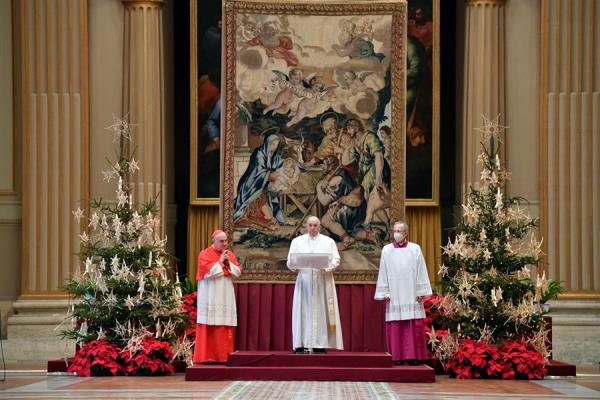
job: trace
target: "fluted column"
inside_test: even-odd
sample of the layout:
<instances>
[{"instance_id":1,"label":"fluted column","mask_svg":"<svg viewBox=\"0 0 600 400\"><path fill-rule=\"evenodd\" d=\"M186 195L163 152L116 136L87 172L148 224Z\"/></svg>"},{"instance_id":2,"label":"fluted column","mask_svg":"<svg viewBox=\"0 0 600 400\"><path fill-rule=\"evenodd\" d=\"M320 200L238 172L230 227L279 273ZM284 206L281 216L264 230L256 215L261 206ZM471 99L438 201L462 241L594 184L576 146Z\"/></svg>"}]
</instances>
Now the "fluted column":
<instances>
[{"instance_id":1,"label":"fluted column","mask_svg":"<svg viewBox=\"0 0 600 400\"><path fill-rule=\"evenodd\" d=\"M569 292L563 298L571 298L600 300L600 87L600 73L598 69L598 31L600 27L600 5L597 1L577 0L541 1L540 110L540 189L542 233L545 238L545 247L549 276L562 282Z\"/></svg>"},{"instance_id":2,"label":"fluted column","mask_svg":"<svg viewBox=\"0 0 600 400\"><path fill-rule=\"evenodd\" d=\"M505 44L504 31L505 27L504 16L504 0L466 0L464 65L463 106L461 137L462 137L461 150L461 185L462 199L466 196L470 185L476 185L479 179L480 170L476 161L479 153L481 139L481 133L475 129L480 127L482 123L482 114L491 119L499 115L500 125L504 125L505 101L505 93L504 48ZM500 152L501 156L505 153L501 143Z\"/></svg>"},{"instance_id":3,"label":"fluted column","mask_svg":"<svg viewBox=\"0 0 600 400\"><path fill-rule=\"evenodd\" d=\"M134 158L140 161L141 170L131 178L134 189L134 198L136 202L143 202L156 198L161 211L161 219L164 228L165 198L165 130L164 107L163 14L164 0L123 0L125 8L124 53L123 114L129 116L130 122L137 125L133 132L133 139L136 149Z\"/></svg>"},{"instance_id":4,"label":"fluted column","mask_svg":"<svg viewBox=\"0 0 600 400\"><path fill-rule=\"evenodd\" d=\"M86 208L89 190L88 80L88 16L86 0L23 0L16 3L18 29L15 42L20 56L21 80L19 87L21 103L21 121L23 161L22 299L36 299L63 296L61 289L64 282L78 265L79 239L79 227L74 221L70 211L78 207Z\"/></svg>"}]
</instances>

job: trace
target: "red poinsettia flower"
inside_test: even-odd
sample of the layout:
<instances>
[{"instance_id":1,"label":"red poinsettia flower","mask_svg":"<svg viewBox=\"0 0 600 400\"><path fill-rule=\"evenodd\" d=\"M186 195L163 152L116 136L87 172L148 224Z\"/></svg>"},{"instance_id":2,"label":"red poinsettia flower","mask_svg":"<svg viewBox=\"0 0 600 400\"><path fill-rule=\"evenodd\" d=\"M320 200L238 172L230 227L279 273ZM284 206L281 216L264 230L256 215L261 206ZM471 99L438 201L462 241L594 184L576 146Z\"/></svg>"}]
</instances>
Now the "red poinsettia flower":
<instances>
[{"instance_id":1,"label":"red poinsettia flower","mask_svg":"<svg viewBox=\"0 0 600 400\"><path fill-rule=\"evenodd\" d=\"M182 307L183 312L188 315L188 326L184 332L189 340L194 341L195 339L196 326L197 316L197 292L193 291L183 296ZM180 335L183 336L183 334Z\"/></svg>"},{"instance_id":2,"label":"red poinsettia flower","mask_svg":"<svg viewBox=\"0 0 600 400\"><path fill-rule=\"evenodd\" d=\"M160 341L152 337L145 337L142 342L140 350L132 354L127 351L123 352L124 370L129 375L168 375L174 372L171 362L173 357L173 349L169 343Z\"/></svg>"},{"instance_id":3,"label":"red poinsettia flower","mask_svg":"<svg viewBox=\"0 0 600 400\"><path fill-rule=\"evenodd\" d=\"M187 314L190 319L195 322L197 315L197 292L193 291L183 296L182 303L182 307L183 311Z\"/></svg>"},{"instance_id":4,"label":"red poinsettia flower","mask_svg":"<svg viewBox=\"0 0 600 400\"><path fill-rule=\"evenodd\" d=\"M120 349L117 345L110 343L104 339L100 339L89 342L81 347L74 357L72 363L69 365L68 372L74 372L79 376L109 376L122 375L124 371L120 361Z\"/></svg>"},{"instance_id":5,"label":"red poinsettia flower","mask_svg":"<svg viewBox=\"0 0 600 400\"><path fill-rule=\"evenodd\" d=\"M455 377L460 379L471 378L490 378L497 377L502 369L502 365L500 363L501 357L496 346L487 343L483 341L478 341L463 339L460 343L459 347L446 364L446 369L451 377Z\"/></svg>"},{"instance_id":6,"label":"red poinsettia flower","mask_svg":"<svg viewBox=\"0 0 600 400\"><path fill-rule=\"evenodd\" d=\"M499 348L482 341L477 341L464 339L460 343L458 348L445 365L446 369L451 377L455 377L460 379L481 378L524 379L542 379L546 374L543 356L531 344L527 344L521 341L512 341L506 342Z\"/></svg>"},{"instance_id":7,"label":"red poinsettia flower","mask_svg":"<svg viewBox=\"0 0 600 400\"><path fill-rule=\"evenodd\" d=\"M425 310L433 311L434 308L439 308L440 304L444 301L444 296L437 293L433 293L433 294L424 298L423 303Z\"/></svg>"},{"instance_id":8,"label":"red poinsettia flower","mask_svg":"<svg viewBox=\"0 0 600 400\"><path fill-rule=\"evenodd\" d=\"M500 352L502 357L503 363L502 375L503 379L543 379L547 372L542 354L538 351L530 344L518 340L506 342L500 347Z\"/></svg>"}]
</instances>

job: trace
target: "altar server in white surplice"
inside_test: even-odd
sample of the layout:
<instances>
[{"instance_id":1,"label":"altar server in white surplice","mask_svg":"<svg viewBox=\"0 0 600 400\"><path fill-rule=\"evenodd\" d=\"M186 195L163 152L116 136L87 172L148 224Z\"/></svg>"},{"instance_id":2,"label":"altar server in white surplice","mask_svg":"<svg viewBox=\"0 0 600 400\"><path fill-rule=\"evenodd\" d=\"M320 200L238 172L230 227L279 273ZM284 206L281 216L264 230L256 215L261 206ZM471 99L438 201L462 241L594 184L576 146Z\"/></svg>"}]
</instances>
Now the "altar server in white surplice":
<instances>
[{"instance_id":1,"label":"altar server in white surplice","mask_svg":"<svg viewBox=\"0 0 600 400\"><path fill-rule=\"evenodd\" d=\"M405 362L416 363L427 358L427 351L423 323L425 313L422 301L424 296L432 295L430 283L424 258L420 246L407 240L408 232L408 225L403 222L396 222L393 227L394 233L394 241L383 248L381 253L380 266L375 295L375 300L386 300L386 327L388 350L392 355L393 360L400 364Z\"/></svg>"},{"instance_id":2,"label":"altar server in white surplice","mask_svg":"<svg viewBox=\"0 0 600 400\"><path fill-rule=\"evenodd\" d=\"M287 265L290 270L298 272L295 286L293 303L292 326L293 347L295 352L305 352L324 353L326 348L343 349L342 333L336 292L333 271L339 266L340 258L336 244L333 239L320 234L320 222L317 217L311 216L306 221L307 233L292 240L288 256ZM295 253L326 253L331 255L329 267L323 270L304 269L302 265L293 265L291 257Z\"/></svg>"}]
</instances>

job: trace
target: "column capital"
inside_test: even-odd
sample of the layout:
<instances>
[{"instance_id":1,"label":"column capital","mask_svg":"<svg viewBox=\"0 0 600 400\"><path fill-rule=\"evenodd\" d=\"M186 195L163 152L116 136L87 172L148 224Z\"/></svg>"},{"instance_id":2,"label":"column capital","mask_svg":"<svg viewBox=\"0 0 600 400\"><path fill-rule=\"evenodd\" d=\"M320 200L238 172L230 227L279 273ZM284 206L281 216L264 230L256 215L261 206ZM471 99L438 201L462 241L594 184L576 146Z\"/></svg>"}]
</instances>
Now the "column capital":
<instances>
[{"instance_id":1,"label":"column capital","mask_svg":"<svg viewBox=\"0 0 600 400\"><path fill-rule=\"evenodd\" d=\"M132 8L138 6L149 6L158 7L162 8L164 4L164 0L121 0L124 5L128 8Z\"/></svg>"},{"instance_id":2,"label":"column capital","mask_svg":"<svg viewBox=\"0 0 600 400\"><path fill-rule=\"evenodd\" d=\"M502 6L505 4L505 0L464 0L467 6L488 5L493 5Z\"/></svg>"}]
</instances>

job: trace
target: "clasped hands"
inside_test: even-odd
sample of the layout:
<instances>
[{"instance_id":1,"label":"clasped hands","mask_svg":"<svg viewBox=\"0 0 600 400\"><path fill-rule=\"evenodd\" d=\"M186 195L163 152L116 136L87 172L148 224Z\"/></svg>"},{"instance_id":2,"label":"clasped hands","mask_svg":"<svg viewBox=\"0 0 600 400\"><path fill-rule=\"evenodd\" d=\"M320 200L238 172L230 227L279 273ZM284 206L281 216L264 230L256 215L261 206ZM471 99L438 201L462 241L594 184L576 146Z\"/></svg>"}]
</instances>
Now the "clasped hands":
<instances>
[{"instance_id":1,"label":"clasped hands","mask_svg":"<svg viewBox=\"0 0 600 400\"><path fill-rule=\"evenodd\" d=\"M229 253L228 250L224 250L220 257L220 261L224 268L227 272L231 272L230 265Z\"/></svg>"}]
</instances>

